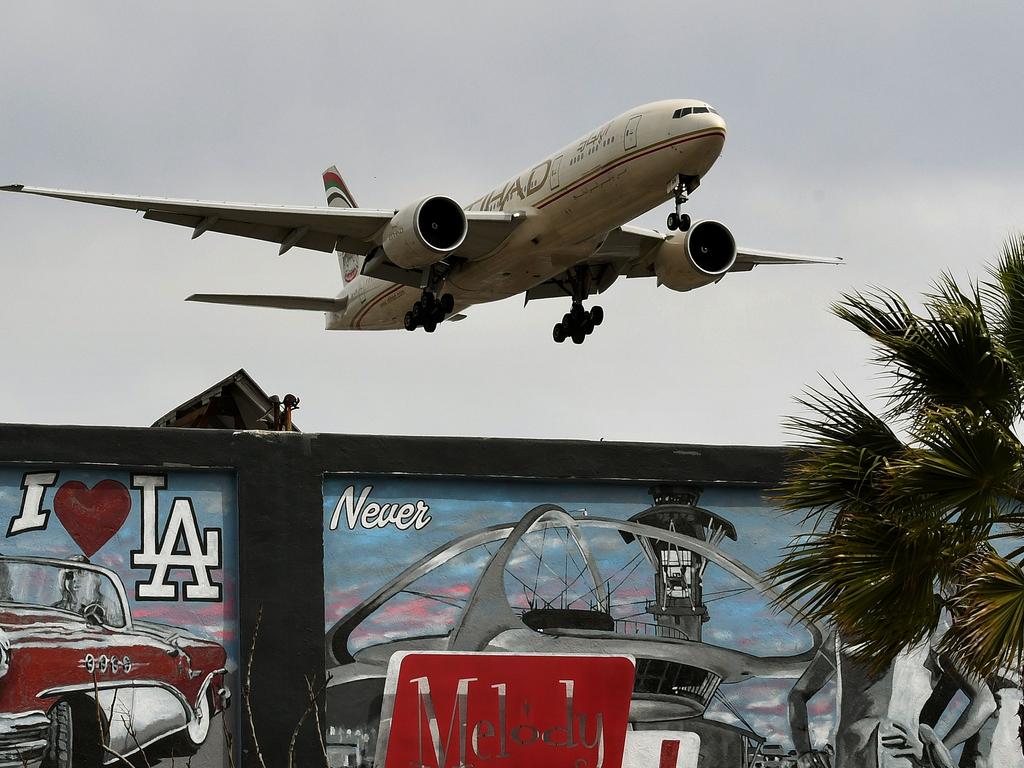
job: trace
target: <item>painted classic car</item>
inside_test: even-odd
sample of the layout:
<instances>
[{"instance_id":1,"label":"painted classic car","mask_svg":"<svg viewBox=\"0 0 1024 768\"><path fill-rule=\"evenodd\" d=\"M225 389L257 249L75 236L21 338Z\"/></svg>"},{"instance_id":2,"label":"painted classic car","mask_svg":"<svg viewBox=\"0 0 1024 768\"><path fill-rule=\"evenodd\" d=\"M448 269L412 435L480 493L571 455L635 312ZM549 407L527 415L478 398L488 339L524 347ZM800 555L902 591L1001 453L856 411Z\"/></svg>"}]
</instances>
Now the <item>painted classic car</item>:
<instances>
[{"instance_id":1,"label":"painted classic car","mask_svg":"<svg viewBox=\"0 0 1024 768\"><path fill-rule=\"evenodd\" d=\"M231 696L224 683L226 655L224 647L171 626L133 620L124 587L116 573L76 557L66 560L31 557L0 557L0 768L78 768L108 764L156 744L172 746L176 755L193 754L206 741L213 715L227 708Z\"/></svg>"}]
</instances>

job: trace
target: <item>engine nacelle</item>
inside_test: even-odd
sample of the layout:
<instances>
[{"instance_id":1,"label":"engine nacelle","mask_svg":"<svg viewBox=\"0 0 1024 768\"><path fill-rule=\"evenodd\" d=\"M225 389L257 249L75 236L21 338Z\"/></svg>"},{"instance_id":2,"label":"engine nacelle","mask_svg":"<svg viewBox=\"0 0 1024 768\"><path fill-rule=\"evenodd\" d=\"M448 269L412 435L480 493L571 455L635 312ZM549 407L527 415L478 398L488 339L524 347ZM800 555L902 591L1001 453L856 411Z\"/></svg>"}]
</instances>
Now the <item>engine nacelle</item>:
<instances>
[{"instance_id":1,"label":"engine nacelle","mask_svg":"<svg viewBox=\"0 0 1024 768\"><path fill-rule=\"evenodd\" d=\"M688 291L717 281L733 267L737 254L735 240L730 231L722 224L715 221L705 220L693 224L687 232L674 235L660 245L654 257L654 266L659 283L675 291Z\"/></svg>"},{"instance_id":2,"label":"engine nacelle","mask_svg":"<svg viewBox=\"0 0 1024 768\"><path fill-rule=\"evenodd\" d=\"M468 231L467 219L463 210L456 201L444 196L428 196L398 211L383 230L382 245L389 260L403 269L416 269L438 262L462 244Z\"/></svg>"}]
</instances>

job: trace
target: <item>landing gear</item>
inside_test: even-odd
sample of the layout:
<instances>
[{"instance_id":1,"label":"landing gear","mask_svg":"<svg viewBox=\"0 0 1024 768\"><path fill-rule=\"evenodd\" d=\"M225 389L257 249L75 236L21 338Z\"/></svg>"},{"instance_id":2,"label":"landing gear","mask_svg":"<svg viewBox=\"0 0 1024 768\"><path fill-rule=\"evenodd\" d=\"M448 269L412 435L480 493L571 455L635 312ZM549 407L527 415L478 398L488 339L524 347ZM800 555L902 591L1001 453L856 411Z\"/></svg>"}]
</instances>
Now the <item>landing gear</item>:
<instances>
[{"instance_id":1,"label":"landing gear","mask_svg":"<svg viewBox=\"0 0 1024 768\"><path fill-rule=\"evenodd\" d=\"M434 332L436 328L454 309L454 297L448 293L442 294L439 299L434 292L425 290L420 300L414 303L412 309L405 314L403 325L407 331L412 331L421 326L428 333Z\"/></svg>"},{"instance_id":2,"label":"landing gear","mask_svg":"<svg viewBox=\"0 0 1024 768\"><path fill-rule=\"evenodd\" d=\"M447 265L434 265L427 270L424 276L422 296L405 315L403 324L406 330L412 331L421 326L428 333L434 332L439 324L454 310L455 302L453 295L449 293L444 293L438 296L443 286L448 270Z\"/></svg>"},{"instance_id":3,"label":"landing gear","mask_svg":"<svg viewBox=\"0 0 1024 768\"><path fill-rule=\"evenodd\" d=\"M668 229L673 230L688 231L691 224L691 217L687 214L678 214L674 212L668 215L667 222Z\"/></svg>"},{"instance_id":4,"label":"landing gear","mask_svg":"<svg viewBox=\"0 0 1024 768\"><path fill-rule=\"evenodd\" d=\"M679 174L676 185L672 189L675 206L675 211L669 214L667 220L667 226L669 230L679 230L685 232L690 228L691 222L690 216L681 212L681 207L688 199L689 186L687 178Z\"/></svg>"},{"instance_id":5,"label":"landing gear","mask_svg":"<svg viewBox=\"0 0 1024 768\"><path fill-rule=\"evenodd\" d=\"M595 306L588 311L583 308L582 302L587 298L589 291L589 270L585 267L570 270L569 279L573 293L573 300L571 310L564 315L561 322L555 324L552 334L554 341L558 343L564 342L566 338L571 338L574 344L582 344L586 337L592 333L595 327L601 324L604 318L603 309L599 306Z\"/></svg>"}]
</instances>

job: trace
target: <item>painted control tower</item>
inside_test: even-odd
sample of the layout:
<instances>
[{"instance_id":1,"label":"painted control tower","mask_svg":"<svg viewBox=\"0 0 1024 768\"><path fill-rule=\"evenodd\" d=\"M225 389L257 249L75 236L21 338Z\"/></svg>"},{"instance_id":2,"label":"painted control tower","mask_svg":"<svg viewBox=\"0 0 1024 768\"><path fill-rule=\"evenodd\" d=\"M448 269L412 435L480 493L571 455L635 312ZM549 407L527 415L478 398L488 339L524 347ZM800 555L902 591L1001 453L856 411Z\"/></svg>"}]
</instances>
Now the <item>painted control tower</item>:
<instances>
[{"instance_id":1,"label":"painted control tower","mask_svg":"<svg viewBox=\"0 0 1024 768\"><path fill-rule=\"evenodd\" d=\"M703 623L709 621L709 613L703 597L703 575L707 562L702 556L678 544L642 537L639 543L653 568L655 579L655 597L647 602L647 612L654 615L658 636L701 642ZM666 486L661 484L650 489L655 505L631 517L630 521L685 535L717 546L726 536L735 541L737 537L735 527L727 520L697 505L701 492L700 487L685 485ZM622 531L622 538L629 544L635 536Z\"/></svg>"}]
</instances>

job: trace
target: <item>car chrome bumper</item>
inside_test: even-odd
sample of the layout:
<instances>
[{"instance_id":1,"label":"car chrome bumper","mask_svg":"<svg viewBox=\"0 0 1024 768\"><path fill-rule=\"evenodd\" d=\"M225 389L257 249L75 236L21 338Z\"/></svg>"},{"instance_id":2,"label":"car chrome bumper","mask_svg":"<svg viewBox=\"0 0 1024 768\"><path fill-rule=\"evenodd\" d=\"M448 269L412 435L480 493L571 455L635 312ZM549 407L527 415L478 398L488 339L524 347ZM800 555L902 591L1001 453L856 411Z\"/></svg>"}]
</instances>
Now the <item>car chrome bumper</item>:
<instances>
[{"instance_id":1,"label":"car chrome bumper","mask_svg":"<svg viewBox=\"0 0 1024 768\"><path fill-rule=\"evenodd\" d=\"M0 768L36 768L41 762L47 745L50 722L47 716L41 712L20 714L0 713Z\"/></svg>"}]
</instances>

